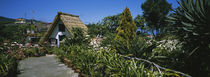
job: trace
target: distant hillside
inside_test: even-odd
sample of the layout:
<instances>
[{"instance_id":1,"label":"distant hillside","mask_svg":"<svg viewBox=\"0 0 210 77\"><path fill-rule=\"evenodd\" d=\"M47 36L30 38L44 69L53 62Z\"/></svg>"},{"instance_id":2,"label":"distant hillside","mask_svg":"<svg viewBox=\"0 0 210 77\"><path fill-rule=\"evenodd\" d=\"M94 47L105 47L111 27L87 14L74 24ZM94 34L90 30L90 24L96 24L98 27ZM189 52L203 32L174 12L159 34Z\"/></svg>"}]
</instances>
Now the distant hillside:
<instances>
[{"instance_id":1,"label":"distant hillside","mask_svg":"<svg viewBox=\"0 0 210 77\"><path fill-rule=\"evenodd\" d=\"M37 22L41 23L45 23L45 22L37 20L32 20L37 23ZM26 19L26 22L31 22L32 19Z\"/></svg>"},{"instance_id":2,"label":"distant hillside","mask_svg":"<svg viewBox=\"0 0 210 77\"><path fill-rule=\"evenodd\" d=\"M6 24L15 22L15 19L9 18L4 17L0 16L0 24Z\"/></svg>"},{"instance_id":3,"label":"distant hillside","mask_svg":"<svg viewBox=\"0 0 210 77\"><path fill-rule=\"evenodd\" d=\"M1 16L0 17L0 24L4 24L13 23L17 20L15 19L9 18ZM32 20L37 23L37 22L44 23L46 23L41 21L36 20ZM26 22L29 22L33 19L26 19Z\"/></svg>"},{"instance_id":4,"label":"distant hillside","mask_svg":"<svg viewBox=\"0 0 210 77\"><path fill-rule=\"evenodd\" d=\"M3 21L14 22L15 20L16 19L8 18L0 16L0 21L2 22Z\"/></svg>"}]
</instances>

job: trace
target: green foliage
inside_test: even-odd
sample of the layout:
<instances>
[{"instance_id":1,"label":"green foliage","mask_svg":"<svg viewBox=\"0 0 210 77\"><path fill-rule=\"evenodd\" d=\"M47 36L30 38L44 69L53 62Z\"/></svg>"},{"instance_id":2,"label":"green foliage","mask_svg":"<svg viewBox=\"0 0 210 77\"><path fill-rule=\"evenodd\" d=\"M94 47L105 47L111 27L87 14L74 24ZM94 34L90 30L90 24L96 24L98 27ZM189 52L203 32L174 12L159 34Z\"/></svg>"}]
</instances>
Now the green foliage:
<instances>
[{"instance_id":1,"label":"green foliage","mask_svg":"<svg viewBox=\"0 0 210 77\"><path fill-rule=\"evenodd\" d=\"M23 52L26 57L40 56L44 56L47 52L48 51L44 51L44 50L40 48L34 47L35 48L30 48L22 49Z\"/></svg>"},{"instance_id":2,"label":"green foliage","mask_svg":"<svg viewBox=\"0 0 210 77\"><path fill-rule=\"evenodd\" d=\"M210 2L207 0L202 1L196 0L197 1L189 0L185 1L181 0L180 5L180 6L170 18L173 23L174 28L178 30L176 31L174 31L180 38L182 41L186 42L186 45L188 45L191 51L195 48L198 47L203 47L201 48L207 50L208 47L207 47L210 42L209 40L210 38L210 31L208 29L210 28L209 24L210 16L208 13L209 13L210 5L208 3ZM193 45L192 43L193 41Z\"/></svg>"},{"instance_id":3,"label":"green foliage","mask_svg":"<svg viewBox=\"0 0 210 77\"><path fill-rule=\"evenodd\" d=\"M131 56L140 57L142 58L146 56L146 50L148 46L149 48L149 45L147 44L145 39L141 37L137 37L131 41L130 40L130 44L128 45L123 44L122 42L116 41L114 42L119 45L118 48L115 49L118 50L118 53L126 55L130 54Z\"/></svg>"},{"instance_id":4,"label":"green foliage","mask_svg":"<svg viewBox=\"0 0 210 77\"><path fill-rule=\"evenodd\" d=\"M106 27L112 31L112 32L116 32L115 31L118 26L120 26L121 18L122 18L122 14L115 14L117 15L109 16L105 17L102 21L102 23L104 26L108 26Z\"/></svg>"},{"instance_id":5,"label":"green foliage","mask_svg":"<svg viewBox=\"0 0 210 77\"><path fill-rule=\"evenodd\" d=\"M208 0L182 0L179 2L180 6L180 7L177 8L174 14L171 15L169 19L170 19L171 23L173 23L172 28L174 33L178 36L179 36L180 40L184 42L184 50L187 51L188 51L188 56L186 59L186 64L184 69L183 70L187 72L188 72L194 76L205 77L210 76L209 74L210 70L206 68L210 68L210 61L209 63L210 56L209 58L210 53L209 50L210 50L209 46L210 42L210 25L209 27L210 21L210 14L209 16L210 10L210 1ZM196 67L199 66L201 67Z\"/></svg>"},{"instance_id":6,"label":"green foliage","mask_svg":"<svg viewBox=\"0 0 210 77\"><path fill-rule=\"evenodd\" d=\"M32 27L29 29L34 30L35 30L35 25L31 24L30 26Z\"/></svg>"},{"instance_id":7,"label":"green foliage","mask_svg":"<svg viewBox=\"0 0 210 77\"><path fill-rule=\"evenodd\" d=\"M71 45L71 46L60 48L56 48L54 49L55 53L56 54L60 57L66 57L70 60L72 61L73 67L75 67L81 70L81 72L91 77L105 77L109 76L120 77L131 77L129 76L136 77L157 77L167 76L167 73L163 72L161 75L158 71L154 70L152 71L148 69L146 69L142 62L133 60L128 60L124 58L121 56L117 55L116 51L114 50L108 49L110 48L103 50L105 49L98 50L100 51L95 51L91 49L89 49L84 45Z\"/></svg>"},{"instance_id":8,"label":"green foliage","mask_svg":"<svg viewBox=\"0 0 210 77\"><path fill-rule=\"evenodd\" d=\"M146 20L147 25L151 30L154 36L154 31L155 29L157 33L163 32L164 31L164 27L166 27L167 23L165 20L167 15L171 8L171 4L170 4L165 0L146 0L145 3L142 4L141 7L142 8L144 12L143 11L143 15Z\"/></svg>"},{"instance_id":9,"label":"green foliage","mask_svg":"<svg viewBox=\"0 0 210 77\"><path fill-rule=\"evenodd\" d=\"M145 27L145 22L146 22L144 17L139 15L137 15L134 19L134 21L137 27L140 27L142 33L144 33Z\"/></svg>"},{"instance_id":10,"label":"green foliage","mask_svg":"<svg viewBox=\"0 0 210 77\"><path fill-rule=\"evenodd\" d=\"M71 66L73 67L81 70L81 72L91 77L104 77L110 76L123 77L127 77L131 76L136 77L154 77L171 76L175 76L179 77L180 75L176 73L171 72L168 68L168 70L160 70L162 71L161 75L153 65L145 63L144 62L126 58L118 55L118 53L134 57L138 57L146 60L147 59L151 60L157 63L170 68L174 67L178 64L181 68L182 63L179 63L181 58L179 52L178 50L168 51L168 48L162 49L163 47L161 46L156 48L156 44L158 46L161 44L168 45L172 45L166 44L161 42L159 43L149 41L147 41L152 39L145 40L148 38L144 37L135 37L132 41L128 42L130 43L129 45L125 45L122 43L118 41L117 42L112 39L116 36L114 34L110 32L110 34L106 34L106 37L101 46L103 46L102 48L96 51L84 43L80 43L80 44L73 43L69 45L62 46L59 48L55 48L52 50L54 54L58 55L61 60L62 61L64 57L68 58L71 62ZM113 49L113 44L114 46L116 42L119 46L119 49L115 50L115 46ZM169 36L170 37L166 37L163 39L168 38L166 39L174 38ZM167 57L167 59L165 58L163 57ZM172 63L175 62L177 63Z\"/></svg>"},{"instance_id":11,"label":"green foliage","mask_svg":"<svg viewBox=\"0 0 210 77\"><path fill-rule=\"evenodd\" d=\"M25 50L23 50L23 51L26 57L28 57L32 56L37 52L32 49L34 48L29 48Z\"/></svg>"},{"instance_id":12,"label":"green foliage","mask_svg":"<svg viewBox=\"0 0 210 77\"><path fill-rule=\"evenodd\" d=\"M15 58L5 54L1 53L0 54L0 76L2 77L6 77L11 75L11 76L16 74L17 70L17 62Z\"/></svg>"},{"instance_id":13,"label":"green foliage","mask_svg":"<svg viewBox=\"0 0 210 77\"><path fill-rule=\"evenodd\" d=\"M0 16L0 24L6 22L11 22L9 23L13 22L11 23L15 22L15 19L8 18Z\"/></svg>"},{"instance_id":14,"label":"green foliage","mask_svg":"<svg viewBox=\"0 0 210 77\"><path fill-rule=\"evenodd\" d=\"M115 14L117 15L108 16L104 18L103 19L101 22L97 22L96 24L94 23L87 24L89 35L93 36L94 38L94 35L99 35L97 34L103 35L107 33L108 32L115 33L116 32L116 28L120 25L121 19L122 14Z\"/></svg>"},{"instance_id":15,"label":"green foliage","mask_svg":"<svg viewBox=\"0 0 210 77\"><path fill-rule=\"evenodd\" d=\"M183 45L184 44L180 42L180 41L176 39L175 40L173 36L167 36L163 37L160 41L156 41L156 46L152 51L152 53L148 56L150 56L149 60L153 61L162 65L164 65L164 67L166 67L174 69L178 69L182 68L184 64L184 60L183 59L185 58L186 52L182 50ZM175 67L175 66L179 66L180 67Z\"/></svg>"},{"instance_id":16,"label":"green foliage","mask_svg":"<svg viewBox=\"0 0 210 77\"><path fill-rule=\"evenodd\" d=\"M118 32L115 38L116 41L121 42L125 45L127 45L127 47L130 43L130 41L131 41L135 38L136 30L137 28L135 23L132 18L131 14L128 7L126 7L122 14L122 17L120 25L117 29L117 33ZM117 47L119 46L118 44Z\"/></svg>"},{"instance_id":17,"label":"green foliage","mask_svg":"<svg viewBox=\"0 0 210 77\"><path fill-rule=\"evenodd\" d=\"M73 28L72 30L73 34L73 38L76 39L74 40L78 42L83 40L84 38L84 34L83 29L78 27L79 28Z\"/></svg>"},{"instance_id":18,"label":"green foliage","mask_svg":"<svg viewBox=\"0 0 210 77\"><path fill-rule=\"evenodd\" d=\"M16 75L17 69L17 61L13 54L15 52L11 53L7 52L8 50L7 51L7 47L3 46L0 46L0 77L14 77Z\"/></svg>"},{"instance_id":19,"label":"green foliage","mask_svg":"<svg viewBox=\"0 0 210 77\"><path fill-rule=\"evenodd\" d=\"M110 46L115 44L113 43L115 43L113 39L115 38L116 34L117 33L107 32L104 36L104 37L101 44L102 47L110 47Z\"/></svg>"},{"instance_id":20,"label":"green foliage","mask_svg":"<svg viewBox=\"0 0 210 77\"><path fill-rule=\"evenodd\" d=\"M88 38L86 38L82 29L83 28L76 28L78 27L72 29L73 35L72 37L68 38L67 37L63 45L68 45L66 46L70 45L75 44L87 43L88 42Z\"/></svg>"},{"instance_id":21,"label":"green foliage","mask_svg":"<svg viewBox=\"0 0 210 77\"><path fill-rule=\"evenodd\" d=\"M26 26L28 25L18 24L14 24L10 25L8 24L4 24L6 25L1 25L0 28L1 28L0 31L1 32L0 35L0 42L5 41L3 40L7 40L11 42L16 42L14 41L21 43L23 43L25 38L24 33L25 35L26 30Z\"/></svg>"},{"instance_id":22,"label":"green foliage","mask_svg":"<svg viewBox=\"0 0 210 77\"><path fill-rule=\"evenodd\" d=\"M96 37L98 35L105 35L107 32L108 31L107 26L105 26L99 23L95 23L97 24L89 24L85 25L88 27L88 33L90 36L91 37Z\"/></svg>"},{"instance_id":23,"label":"green foliage","mask_svg":"<svg viewBox=\"0 0 210 77\"><path fill-rule=\"evenodd\" d=\"M187 53L186 52L182 50L183 43L178 40L177 39L175 36L171 35L167 35L165 36L161 36L163 37L158 39L160 40L150 39L143 36L135 36L137 37L133 40L132 40L130 45L128 46L125 45L120 42L113 42L116 43L120 46L115 50L118 50L118 53L129 56L133 57L137 57L139 58L148 60L156 63L162 66L167 68L179 70L183 69L184 65L186 64L185 61Z\"/></svg>"}]
</instances>

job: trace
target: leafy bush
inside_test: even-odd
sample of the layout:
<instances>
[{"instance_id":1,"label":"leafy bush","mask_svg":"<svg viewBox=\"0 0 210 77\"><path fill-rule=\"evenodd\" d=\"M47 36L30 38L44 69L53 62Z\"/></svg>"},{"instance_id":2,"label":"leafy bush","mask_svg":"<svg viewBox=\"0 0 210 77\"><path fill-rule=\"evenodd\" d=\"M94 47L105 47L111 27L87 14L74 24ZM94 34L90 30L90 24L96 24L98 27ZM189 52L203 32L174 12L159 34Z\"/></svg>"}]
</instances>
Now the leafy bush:
<instances>
[{"instance_id":1,"label":"leafy bush","mask_svg":"<svg viewBox=\"0 0 210 77\"><path fill-rule=\"evenodd\" d=\"M209 50L210 50L209 46L210 42L210 25L209 27L210 21L210 1L208 0L182 0L179 2L180 6L180 7L177 8L174 14L171 15L170 18L171 23L173 23L172 28L174 33L178 36L179 36L180 40L184 42L184 50L188 52L188 56L186 58L186 64L184 68L181 70L188 72L194 76L205 77L210 76L209 74L210 70L207 68L210 68L210 63L209 58L210 60L210 54Z\"/></svg>"},{"instance_id":2,"label":"leafy bush","mask_svg":"<svg viewBox=\"0 0 210 77\"><path fill-rule=\"evenodd\" d=\"M142 55L146 52L146 48L150 45L147 44L145 39L141 37L136 37L135 39L131 41L129 45L126 45L120 42L116 41L114 42L119 45L117 48L114 48L119 52L117 53L126 54L133 54L133 56L140 57L144 56Z\"/></svg>"},{"instance_id":3,"label":"leafy bush","mask_svg":"<svg viewBox=\"0 0 210 77\"><path fill-rule=\"evenodd\" d=\"M35 48L30 48L22 49L22 50L26 57L40 56L44 56L47 52L48 53L47 51L42 48L41 48L33 47Z\"/></svg>"},{"instance_id":4,"label":"leafy bush","mask_svg":"<svg viewBox=\"0 0 210 77\"><path fill-rule=\"evenodd\" d=\"M114 39L113 41L114 37L115 39L116 33L107 32L102 41L101 46L105 47L110 46L114 44Z\"/></svg>"},{"instance_id":5,"label":"leafy bush","mask_svg":"<svg viewBox=\"0 0 210 77\"><path fill-rule=\"evenodd\" d=\"M67 38L66 39L64 43L63 44L63 45L67 45L68 46L74 44L88 43L88 39L89 38L85 37L85 35L82 28L76 28L78 27L72 29L73 35L73 37Z\"/></svg>"},{"instance_id":6,"label":"leafy bush","mask_svg":"<svg viewBox=\"0 0 210 77\"><path fill-rule=\"evenodd\" d=\"M26 57L29 57L35 55L36 52L35 52L33 48L29 48L25 50L23 50L23 51Z\"/></svg>"},{"instance_id":7,"label":"leafy bush","mask_svg":"<svg viewBox=\"0 0 210 77\"><path fill-rule=\"evenodd\" d=\"M165 66L163 67L168 67L168 68L180 70L180 68L182 68L184 64L184 59L187 53L183 50L182 49L183 45L184 44L179 41L180 40L175 39L171 39L174 37L170 37L166 36L168 37L164 37L165 39L160 40L162 41L155 41L157 42L156 44L157 46L153 49L151 55L150 53L150 57L149 60L153 61L159 64ZM175 67L178 66L180 67Z\"/></svg>"},{"instance_id":8,"label":"leafy bush","mask_svg":"<svg viewBox=\"0 0 210 77\"><path fill-rule=\"evenodd\" d=\"M175 30L172 31L178 35L181 40L185 42L186 46L186 47L190 48L187 50L191 51L197 47L200 49L207 51L208 50L208 46L210 42L209 40L210 38L210 32L208 29L210 28L209 24L210 16L208 13L209 13L210 5L210 1L208 0L185 0L181 0L180 5L180 7L176 9L175 13L173 14L169 17L170 21L171 22L172 22L175 29L177 29L177 31Z\"/></svg>"},{"instance_id":9,"label":"leafy bush","mask_svg":"<svg viewBox=\"0 0 210 77\"><path fill-rule=\"evenodd\" d=\"M13 53L16 51L6 52L9 51L6 49L8 48L4 46L0 46L0 77L14 77L16 75L17 69L17 61L15 55L19 55L17 53Z\"/></svg>"},{"instance_id":10,"label":"leafy bush","mask_svg":"<svg viewBox=\"0 0 210 77\"><path fill-rule=\"evenodd\" d=\"M95 23L97 24L87 24L88 29L88 33L92 39L92 37L96 37L98 35L102 35L106 34L108 29L107 28L107 27L99 23Z\"/></svg>"},{"instance_id":11,"label":"leafy bush","mask_svg":"<svg viewBox=\"0 0 210 77\"><path fill-rule=\"evenodd\" d=\"M131 77L129 76L136 77L147 77L166 76L169 74L166 72L162 72L162 74L155 70L151 71L150 68L155 68L153 67L149 67L142 64L144 62L138 61L125 59L124 57L117 55L116 51L109 48L103 49L98 50L100 51L95 51L92 49L87 48L87 46L83 45L72 45L67 47L56 48L54 49L54 53L58 55L60 57L67 57L70 61L71 59L73 66L71 67L75 67L81 70L81 72L91 77L105 77L109 76L120 77Z\"/></svg>"},{"instance_id":12,"label":"leafy bush","mask_svg":"<svg viewBox=\"0 0 210 77\"><path fill-rule=\"evenodd\" d=\"M17 70L17 62L15 58L5 54L0 53L0 76L3 77L12 76L16 74Z\"/></svg>"}]
</instances>

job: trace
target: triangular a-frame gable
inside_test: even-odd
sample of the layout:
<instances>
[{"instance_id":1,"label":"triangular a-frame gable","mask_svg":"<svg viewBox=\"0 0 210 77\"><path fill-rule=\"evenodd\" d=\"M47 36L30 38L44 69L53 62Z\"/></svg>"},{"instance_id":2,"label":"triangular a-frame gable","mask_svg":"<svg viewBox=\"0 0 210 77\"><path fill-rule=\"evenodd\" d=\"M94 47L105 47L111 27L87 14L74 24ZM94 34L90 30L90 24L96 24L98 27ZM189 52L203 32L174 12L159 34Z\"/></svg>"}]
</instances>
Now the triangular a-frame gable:
<instances>
[{"instance_id":1,"label":"triangular a-frame gable","mask_svg":"<svg viewBox=\"0 0 210 77\"><path fill-rule=\"evenodd\" d=\"M79 18L80 17L75 15L59 12L58 13L55 18L52 24L47 31L44 36L40 41L39 43L41 43L41 44L48 40L50 36L55 28L59 21L62 21L65 26L65 27L71 35L72 33L72 31L71 31L73 27L79 27L83 29L86 34L88 28L85 26Z\"/></svg>"}]
</instances>

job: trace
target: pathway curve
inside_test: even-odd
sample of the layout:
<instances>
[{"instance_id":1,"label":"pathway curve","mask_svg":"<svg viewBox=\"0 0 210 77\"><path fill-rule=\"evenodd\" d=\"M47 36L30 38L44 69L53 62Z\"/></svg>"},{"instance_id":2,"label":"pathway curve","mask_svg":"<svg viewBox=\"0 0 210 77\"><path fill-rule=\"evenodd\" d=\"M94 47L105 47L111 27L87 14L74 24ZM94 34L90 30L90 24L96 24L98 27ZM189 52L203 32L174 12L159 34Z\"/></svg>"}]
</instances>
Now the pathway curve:
<instances>
[{"instance_id":1,"label":"pathway curve","mask_svg":"<svg viewBox=\"0 0 210 77\"><path fill-rule=\"evenodd\" d=\"M20 74L17 75L17 77L78 77L78 73L74 73L74 70L70 69L72 68L69 68L58 60L55 55L47 55L49 56L39 57L33 57L25 59L19 62L19 64L18 69L20 70Z\"/></svg>"}]
</instances>

